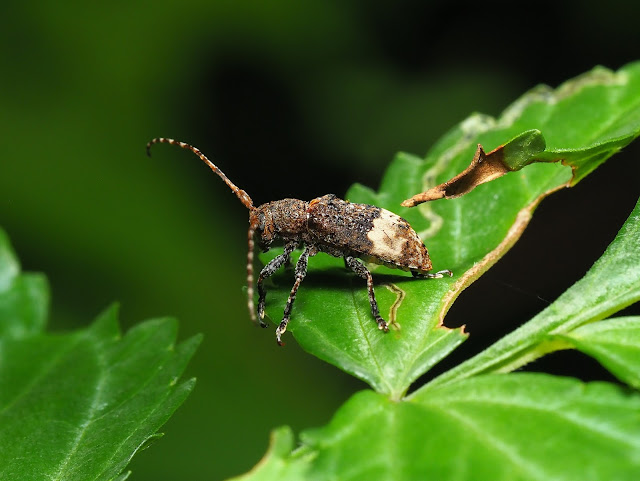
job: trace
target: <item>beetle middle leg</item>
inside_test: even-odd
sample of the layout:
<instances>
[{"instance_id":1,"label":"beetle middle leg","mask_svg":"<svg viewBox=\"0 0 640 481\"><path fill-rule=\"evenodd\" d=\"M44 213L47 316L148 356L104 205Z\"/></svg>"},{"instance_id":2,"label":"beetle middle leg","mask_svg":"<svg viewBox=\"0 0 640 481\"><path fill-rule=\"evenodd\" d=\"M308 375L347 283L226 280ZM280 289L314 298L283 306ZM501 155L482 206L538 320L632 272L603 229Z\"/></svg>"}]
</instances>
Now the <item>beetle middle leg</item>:
<instances>
[{"instance_id":1,"label":"beetle middle leg","mask_svg":"<svg viewBox=\"0 0 640 481\"><path fill-rule=\"evenodd\" d=\"M261 271L257 281L257 286L259 295L258 310L257 308L260 325L267 328L267 324L263 321L266 296L266 291L263 286L263 281L272 275L284 264L290 261L290 257L293 250L297 247L297 243L291 242L285 245L283 253L277 256L265 265Z\"/></svg>"},{"instance_id":2,"label":"beetle middle leg","mask_svg":"<svg viewBox=\"0 0 640 481\"><path fill-rule=\"evenodd\" d=\"M344 259L347 266L358 275L367 280L368 295L372 314L376 320L379 329L388 332L388 324L380 315L378 305L375 296L373 286L373 277L367 268L355 258L350 256L345 256Z\"/></svg>"},{"instance_id":3,"label":"beetle middle leg","mask_svg":"<svg viewBox=\"0 0 640 481\"><path fill-rule=\"evenodd\" d=\"M276 339L278 344L282 346L284 344L281 340L281 336L286 330L290 318L292 307L296 297L298 289L307 272L308 262L309 256L313 256L317 253L317 249L312 246L306 246L299 258L295 270L295 282L292 288L285 307L282 321L278 326L276 330Z\"/></svg>"}]
</instances>

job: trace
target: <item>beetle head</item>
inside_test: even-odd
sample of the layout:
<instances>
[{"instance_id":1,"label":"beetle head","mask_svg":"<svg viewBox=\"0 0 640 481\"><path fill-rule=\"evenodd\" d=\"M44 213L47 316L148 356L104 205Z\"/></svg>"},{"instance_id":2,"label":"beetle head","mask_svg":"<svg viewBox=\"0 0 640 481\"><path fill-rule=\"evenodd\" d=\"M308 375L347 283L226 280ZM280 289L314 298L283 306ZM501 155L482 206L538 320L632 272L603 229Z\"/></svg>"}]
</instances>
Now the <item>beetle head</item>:
<instances>
[{"instance_id":1,"label":"beetle head","mask_svg":"<svg viewBox=\"0 0 640 481\"><path fill-rule=\"evenodd\" d=\"M277 236L277 231L273 216L273 212L269 204L264 204L250 211L250 230L252 226L258 239L258 244L261 250L265 253L270 247L270 246Z\"/></svg>"}]
</instances>

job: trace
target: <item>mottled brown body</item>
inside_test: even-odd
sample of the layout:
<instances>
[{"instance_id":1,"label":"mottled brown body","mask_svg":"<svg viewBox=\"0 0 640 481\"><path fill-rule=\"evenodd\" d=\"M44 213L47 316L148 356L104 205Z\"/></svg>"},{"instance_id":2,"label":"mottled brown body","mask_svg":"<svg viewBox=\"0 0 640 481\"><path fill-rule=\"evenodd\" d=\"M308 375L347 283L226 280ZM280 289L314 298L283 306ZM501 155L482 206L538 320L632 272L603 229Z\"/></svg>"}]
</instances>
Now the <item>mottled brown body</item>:
<instances>
[{"instance_id":1,"label":"mottled brown body","mask_svg":"<svg viewBox=\"0 0 640 481\"><path fill-rule=\"evenodd\" d=\"M387 210L370 205L353 203L340 199L331 193L308 202L295 199L285 199L261 205L256 210L259 221L257 230L261 240L260 245L263 250L279 237L283 242L296 241L317 246L317 250L337 257L354 256L366 261L421 274L428 272L432 267L427 249L413 229L406 220Z\"/></svg>"},{"instance_id":2,"label":"mottled brown body","mask_svg":"<svg viewBox=\"0 0 640 481\"><path fill-rule=\"evenodd\" d=\"M331 194L316 198L308 202L296 199L286 199L270 202L256 207L247 193L236 186L205 156L197 148L185 143L166 138L157 138L148 143L147 152L153 143L169 143L192 151L212 169L230 188L250 211L248 239L249 249L247 268L248 288L248 302L252 320L256 318L253 301L253 264L254 236L258 238L259 247L266 252L276 240L284 244L283 252L270 261L261 271L257 283L259 297L257 312L262 326L267 327L263 321L266 292L262 283L282 266L290 262L291 252L301 246L305 246L295 268L295 282L285 306L283 318L276 330L276 337L279 344L288 324L298 288L307 273L308 258L320 252L343 258L347 267L366 280L371 310L380 330L388 331L388 325L380 315L373 288L373 279L370 272L358 259L408 271L416 277L441 278L444 274L453 275L447 270L428 274L432 267L428 251L414 230L405 219L387 210L370 205L353 203L342 200Z\"/></svg>"}]
</instances>

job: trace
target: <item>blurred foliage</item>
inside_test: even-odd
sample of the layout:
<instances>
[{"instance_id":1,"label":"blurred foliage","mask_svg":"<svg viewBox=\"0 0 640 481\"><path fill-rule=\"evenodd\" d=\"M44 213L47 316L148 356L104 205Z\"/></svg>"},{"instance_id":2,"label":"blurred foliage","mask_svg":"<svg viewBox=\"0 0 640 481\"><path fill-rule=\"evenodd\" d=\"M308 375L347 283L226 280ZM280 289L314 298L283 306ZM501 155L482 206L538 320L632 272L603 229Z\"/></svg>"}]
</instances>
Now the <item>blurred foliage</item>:
<instances>
[{"instance_id":1,"label":"blurred foliage","mask_svg":"<svg viewBox=\"0 0 640 481\"><path fill-rule=\"evenodd\" d=\"M615 69L638 56L639 34L635 24L639 6L622 0L607 2L540 2L523 17L515 10L486 6L466 11L445 2L351 2L167 1L100 4L72 1L58 3L7 1L0 6L0 193L0 219L26 269L46 272L52 286L52 329L65 330L85 322L115 299L121 301L124 327L139 319L167 315L179 317L184 338L203 331L205 339L186 375L200 378L193 395L164 428L168 435L133 461L134 479L218 479L246 471L265 450L269 429L282 423L298 428L324 424L343 401L362 384L304 353L292 341L283 350L274 344L271 333L250 327L241 288L244 282L246 210L197 160L159 152L149 161L143 147L150 137L165 135L194 143L213 158L234 182L249 192L257 203L289 196L308 198L330 192L342 195L354 181L376 188L383 168L399 149L422 155L441 134L474 110L496 115L519 93L541 82L553 85L599 64ZM557 249L518 256L518 248L494 268L496 281L534 294L519 296L498 291L494 300L480 284L465 300L484 303L486 316L472 332L469 347L513 319L510 309L539 311L538 296L551 299L582 274L607 245L637 198L637 175L617 182L614 196L594 200L588 179L557 200L564 203L569 193L586 206L568 224L564 215L543 204L531 230L549 230L572 246L572 257ZM465 322L464 295L448 316L453 326ZM634 148L615 161L635 170ZM542 275L563 261L563 274ZM525 234L521 247L542 245Z\"/></svg>"}]
</instances>

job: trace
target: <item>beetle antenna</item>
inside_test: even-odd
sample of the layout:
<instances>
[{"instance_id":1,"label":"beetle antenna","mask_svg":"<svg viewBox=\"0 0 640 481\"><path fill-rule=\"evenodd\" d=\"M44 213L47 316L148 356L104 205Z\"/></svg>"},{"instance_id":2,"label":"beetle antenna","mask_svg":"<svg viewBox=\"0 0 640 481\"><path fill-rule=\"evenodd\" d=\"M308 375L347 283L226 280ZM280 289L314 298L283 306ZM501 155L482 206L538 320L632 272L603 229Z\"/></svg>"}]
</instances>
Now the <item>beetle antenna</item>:
<instances>
[{"instance_id":1,"label":"beetle antenna","mask_svg":"<svg viewBox=\"0 0 640 481\"><path fill-rule=\"evenodd\" d=\"M151 156L150 150L152 145L158 143L167 143L172 145L176 145L184 149L189 150L195 154L217 174L229 187L246 207L250 210L254 210L253 202L249 195L243 190L239 188L229 180L223 172L214 164L197 148L189 144L169 138L159 137L151 140L146 146L147 156Z\"/></svg>"},{"instance_id":2,"label":"beetle antenna","mask_svg":"<svg viewBox=\"0 0 640 481\"><path fill-rule=\"evenodd\" d=\"M248 307L250 315L250 319L256 324L257 319L254 302L253 271L254 249L254 236L257 225L257 219L253 216L251 216L248 234L248 243L247 266L247 297ZM259 322L262 327L266 327L266 325L260 318Z\"/></svg>"}]
</instances>

